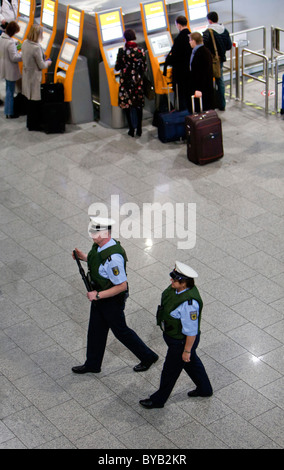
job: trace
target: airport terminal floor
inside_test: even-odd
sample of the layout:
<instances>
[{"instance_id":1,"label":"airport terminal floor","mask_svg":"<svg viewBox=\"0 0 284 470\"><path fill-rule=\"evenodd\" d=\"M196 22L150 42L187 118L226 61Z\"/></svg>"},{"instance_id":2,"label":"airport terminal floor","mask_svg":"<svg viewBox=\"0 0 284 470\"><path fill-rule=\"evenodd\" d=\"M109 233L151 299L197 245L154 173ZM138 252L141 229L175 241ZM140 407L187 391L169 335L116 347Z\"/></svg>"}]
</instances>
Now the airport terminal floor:
<instances>
[{"instance_id":1,"label":"airport terminal floor","mask_svg":"<svg viewBox=\"0 0 284 470\"><path fill-rule=\"evenodd\" d=\"M1 404L0 449L166 449L178 451L182 449L281 449L284 445L284 165L283 157L284 123L280 115L265 115L264 110L233 100L228 102L226 111L221 114L225 154L223 159L205 166L197 166L187 160L185 143L162 144L157 137L157 130L145 114L142 138L129 138L126 129L114 130L95 122L79 125L68 125L66 134L47 134L27 131L24 118L6 120L0 107L0 218ZM132 368L139 361L110 334L101 374L74 375L70 367L84 363L90 304L76 264L70 254L75 247L88 251L92 245L87 233L89 204L99 202L110 208L112 195L121 209L125 203L134 203L140 210L141 238L119 238L127 252L130 293L126 308L127 323L159 354L159 360L145 373L135 373ZM139 400L146 398L157 389L166 351L161 331L155 324L155 315L161 293L169 284L169 274L176 260L189 264L199 273L197 283L204 301L201 341L198 350L215 392L211 398L189 398L186 393L195 387L183 371L165 408L148 410L139 406ZM177 227L175 216L162 215L160 236L143 238L141 213L146 203L170 204L175 209L178 203L196 204L196 244L190 248L178 247L181 231L176 230L171 239L167 227Z\"/></svg>"}]
</instances>

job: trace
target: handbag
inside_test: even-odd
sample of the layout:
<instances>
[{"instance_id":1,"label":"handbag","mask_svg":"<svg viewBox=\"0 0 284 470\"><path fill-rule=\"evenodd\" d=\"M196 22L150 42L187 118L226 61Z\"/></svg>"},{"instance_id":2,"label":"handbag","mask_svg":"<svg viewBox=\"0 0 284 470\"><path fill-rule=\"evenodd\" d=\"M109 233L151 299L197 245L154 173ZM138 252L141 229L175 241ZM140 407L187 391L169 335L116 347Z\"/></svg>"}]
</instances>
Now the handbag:
<instances>
[{"instance_id":1,"label":"handbag","mask_svg":"<svg viewBox=\"0 0 284 470\"><path fill-rule=\"evenodd\" d=\"M212 59L213 77L216 78L220 78L221 76L221 72L220 57L219 57L213 32L212 29L209 29L209 31L211 35L213 45L215 52L215 54L216 55L212 54Z\"/></svg>"},{"instance_id":2,"label":"handbag","mask_svg":"<svg viewBox=\"0 0 284 470\"><path fill-rule=\"evenodd\" d=\"M148 79L146 75L144 75L143 78L143 92L145 96L148 100L153 100L155 97L155 93L154 88L150 80Z\"/></svg>"}]
</instances>

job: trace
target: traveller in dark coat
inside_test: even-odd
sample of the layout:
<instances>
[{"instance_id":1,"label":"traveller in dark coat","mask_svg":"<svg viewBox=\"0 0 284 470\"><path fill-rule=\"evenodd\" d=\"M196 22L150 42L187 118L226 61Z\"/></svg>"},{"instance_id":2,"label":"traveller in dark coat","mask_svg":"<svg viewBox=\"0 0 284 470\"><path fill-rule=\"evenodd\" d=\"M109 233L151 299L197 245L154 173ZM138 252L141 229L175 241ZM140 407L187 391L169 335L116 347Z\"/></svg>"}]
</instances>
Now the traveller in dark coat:
<instances>
[{"instance_id":1,"label":"traveller in dark coat","mask_svg":"<svg viewBox=\"0 0 284 470\"><path fill-rule=\"evenodd\" d=\"M175 95L178 89L179 110L183 110L187 108L187 104L189 96L189 83L190 77L189 64L192 50L189 43L189 37L190 31L187 26L187 19L183 16L178 16L175 21L175 23L179 33L175 39L171 50L166 58L164 69L164 75L167 76L167 67L172 65L172 76L173 88Z\"/></svg>"},{"instance_id":2,"label":"traveller in dark coat","mask_svg":"<svg viewBox=\"0 0 284 470\"><path fill-rule=\"evenodd\" d=\"M202 96L203 106L203 110L208 110L213 109L213 82L212 59L210 51L204 45L202 36L199 32L191 33L189 41L192 48L192 53L190 61L190 84L191 94L198 98Z\"/></svg>"}]
</instances>

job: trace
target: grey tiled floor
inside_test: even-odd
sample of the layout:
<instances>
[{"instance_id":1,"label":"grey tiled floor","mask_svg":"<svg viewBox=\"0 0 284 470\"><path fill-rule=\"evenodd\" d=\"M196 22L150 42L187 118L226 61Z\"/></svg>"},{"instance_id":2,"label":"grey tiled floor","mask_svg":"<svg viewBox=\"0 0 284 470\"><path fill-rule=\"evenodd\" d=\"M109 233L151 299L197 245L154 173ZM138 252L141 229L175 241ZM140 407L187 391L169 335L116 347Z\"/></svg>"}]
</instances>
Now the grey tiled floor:
<instances>
[{"instance_id":1,"label":"grey tiled floor","mask_svg":"<svg viewBox=\"0 0 284 470\"><path fill-rule=\"evenodd\" d=\"M109 130L96 123L68 126L65 135L50 135L26 131L24 116L14 121L5 119L0 108L0 271L1 355L0 366L1 400L0 448L5 449L97 448L102 449L238 449L284 448L284 172L284 123L280 116L265 116L264 112L231 99L222 115L225 155L222 160L203 167L193 165L186 159L186 146L182 144L162 144L149 120L145 119L142 139L130 139L124 130ZM138 362L110 333L102 373L77 376L71 372L71 366L84 362L89 305L76 264L70 256L75 246L88 250L91 244L87 234L87 207L94 202L103 202L110 206L110 195L119 195L121 204L134 201L141 207L144 202L197 203L197 242L193 250L177 249L177 238L156 238L150 247L144 239L120 239L129 256L130 297L126 307L127 321L160 356L159 361L145 374L135 374L131 368ZM214 395L209 399L187 397L187 391L193 387L186 375L182 374L165 408L158 410L142 410L138 402L157 388L166 350L160 330L155 326L155 311L175 260L187 262L199 272L198 285L205 302L199 351L213 385Z\"/></svg>"}]
</instances>

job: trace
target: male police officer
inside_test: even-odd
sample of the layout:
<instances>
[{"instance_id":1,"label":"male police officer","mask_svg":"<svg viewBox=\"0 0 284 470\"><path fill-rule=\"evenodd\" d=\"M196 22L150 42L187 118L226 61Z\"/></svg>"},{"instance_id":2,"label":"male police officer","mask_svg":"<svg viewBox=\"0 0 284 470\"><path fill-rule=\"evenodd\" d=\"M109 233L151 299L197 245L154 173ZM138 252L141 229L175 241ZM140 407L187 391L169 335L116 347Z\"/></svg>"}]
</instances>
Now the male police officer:
<instances>
[{"instance_id":1,"label":"male police officer","mask_svg":"<svg viewBox=\"0 0 284 470\"><path fill-rule=\"evenodd\" d=\"M161 377L159 390L152 394L149 399L141 400L139 403L146 408L162 408L169 397L183 368L196 385L196 390L188 392L188 397L196 397L200 396L207 397L212 395L213 391L208 377L204 367L196 352L200 337L200 322L203 303L198 290L194 283L194 278L199 276L192 268L180 262L176 262L175 269L170 273L171 279L171 285L162 293L161 306L159 306L157 314L157 322L163 331L164 340L168 346L168 350Z\"/></svg>"},{"instance_id":2,"label":"male police officer","mask_svg":"<svg viewBox=\"0 0 284 470\"><path fill-rule=\"evenodd\" d=\"M151 365L158 360L158 355L149 348L145 344L134 331L127 326L124 311L125 304L128 288L126 272L127 256L120 243L111 237L111 228L114 223L113 219L91 217L88 232L94 243L88 255L77 249L76 250L79 259L87 262L89 270L88 276L93 284L94 290L86 294L91 302L91 308L87 341L87 353L86 362L82 365L73 367L72 372L82 374L89 372L100 373L109 330L111 329L116 338L122 343L135 355L142 361L134 367L134 371L139 372L148 370Z\"/></svg>"}]
</instances>

